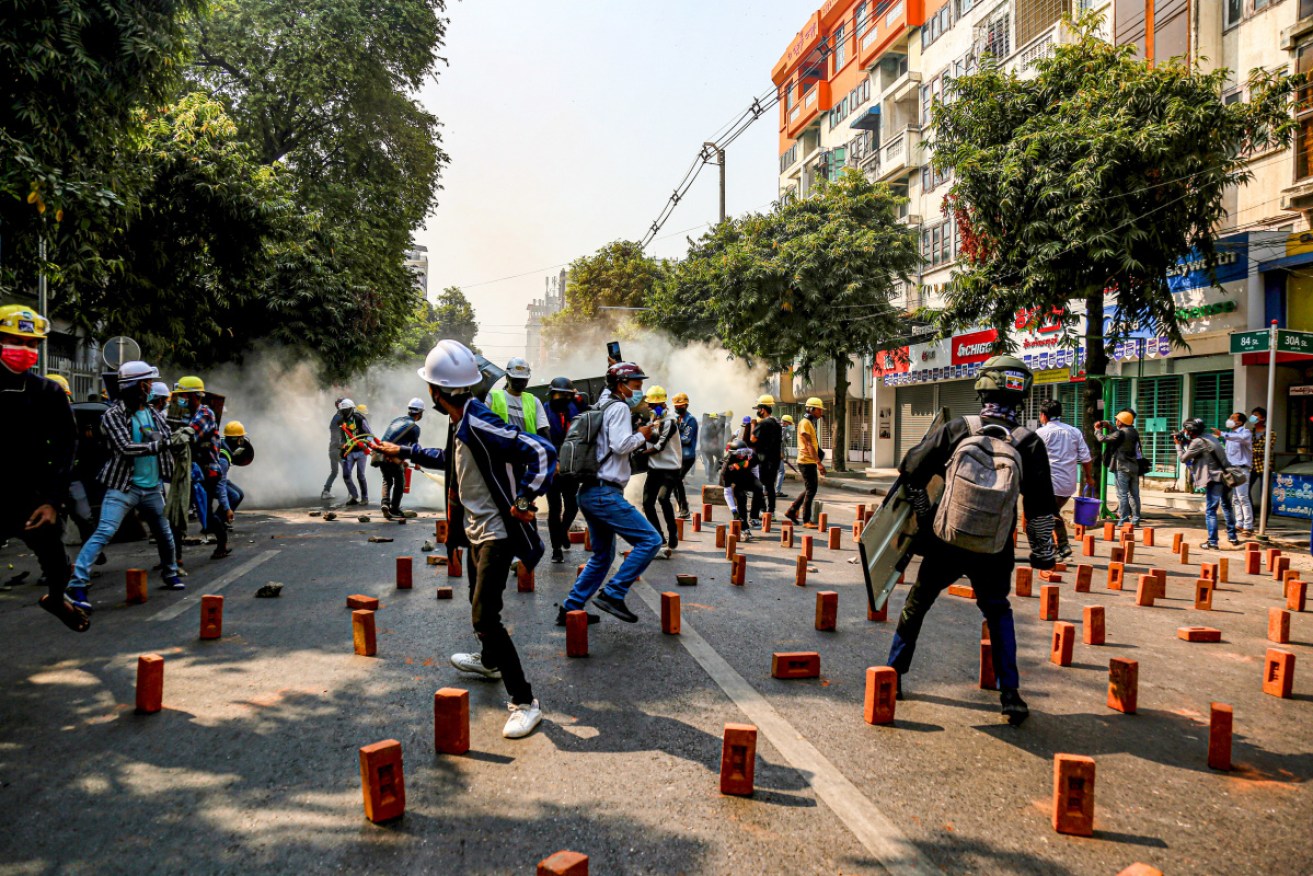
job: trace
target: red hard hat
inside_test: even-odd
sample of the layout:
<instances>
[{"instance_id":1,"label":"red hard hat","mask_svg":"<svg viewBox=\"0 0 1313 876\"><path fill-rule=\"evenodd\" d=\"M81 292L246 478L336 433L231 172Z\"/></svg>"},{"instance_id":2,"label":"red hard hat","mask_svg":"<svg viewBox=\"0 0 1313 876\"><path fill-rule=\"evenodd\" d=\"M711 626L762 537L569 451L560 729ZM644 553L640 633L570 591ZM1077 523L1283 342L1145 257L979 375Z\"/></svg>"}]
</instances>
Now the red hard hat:
<instances>
[{"instance_id":1,"label":"red hard hat","mask_svg":"<svg viewBox=\"0 0 1313 876\"><path fill-rule=\"evenodd\" d=\"M620 362L610 366L607 371L607 377L616 382L632 380L645 380L649 378L638 365L630 362Z\"/></svg>"}]
</instances>

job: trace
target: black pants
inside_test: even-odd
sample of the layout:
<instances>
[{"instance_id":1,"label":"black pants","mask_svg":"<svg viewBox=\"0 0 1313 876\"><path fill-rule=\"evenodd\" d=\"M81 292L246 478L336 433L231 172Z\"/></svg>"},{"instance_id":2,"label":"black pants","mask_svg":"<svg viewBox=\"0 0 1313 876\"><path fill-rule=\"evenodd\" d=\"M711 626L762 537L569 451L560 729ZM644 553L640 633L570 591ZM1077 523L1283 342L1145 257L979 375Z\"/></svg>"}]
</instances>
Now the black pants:
<instances>
[{"instance_id":1,"label":"black pants","mask_svg":"<svg viewBox=\"0 0 1313 876\"><path fill-rule=\"evenodd\" d=\"M675 512L671 498L676 486L681 480L678 470L653 469L649 468L643 491L643 514L671 549L677 547L678 543ZM665 521L667 531L663 534L662 527L657 515L657 506L659 502Z\"/></svg>"},{"instance_id":2,"label":"black pants","mask_svg":"<svg viewBox=\"0 0 1313 876\"><path fill-rule=\"evenodd\" d=\"M71 576L69 560L62 541L62 528L58 523L44 525L32 530L25 530L26 522L36 507L30 505L21 511L6 512L0 519L0 542L18 538L35 554L43 577L45 577L51 599L63 600L66 586Z\"/></svg>"},{"instance_id":3,"label":"black pants","mask_svg":"<svg viewBox=\"0 0 1313 876\"><path fill-rule=\"evenodd\" d=\"M760 518L761 510L764 500L763 484L748 470L726 476L726 489L732 490L739 519L743 520Z\"/></svg>"},{"instance_id":4,"label":"black pants","mask_svg":"<svg viewBox=\"0 0 1313 876\"><path fill-rule=\"evenodd\" d=\"M481 657L484 667L500 669L507 693L514 704L523 705L533 702L532 688L525 678L518 654L509 633L502 624L503 596L514 554L508 539L488 541L470 548L471 560L469 565L470 597L474 630L482 645Z\"/></svg>"},{"instance_id":5,"label":"black pants","mask_svg":"<svg viewBox=\"0 0 1313 876\"><path fill-rule=\"evenodd\" d=\"M811 521L813 503L818 487L818 469L816 464L809 464L799 463L798 466L804 486L803 493L796 498L788 510L789 516L797 517L800 507L803 513L800 519L803 523Z\"/></svg>"},{"instance_id":6,"label":"black pants","mask_svg":"<svg viewBox=\"0 0 1313 876\"><path fill-rule=\"evenodd\" d=\"M766 508L773 516L776 511L776 485L781 464L779 460L773 461L763 461L759 463L760 482L763 484ZM754 509L754 517L760 515Z\"/></svg>"},{"instance_id":7,"label":"black pants","mask_svg":"<svg viewBox=\"0 0 1313 876\"><path fill-rule=\"evenodd\" d=\"M688 515L690 511L684 481L690 471L696 463L696 457L689 457L682 460L678 483L674 486L674 494L677 508L680 515Z\"/></svg>"},{"instance_id":8,"label":"black pants","mask_svg":"<svg viewBox=\"0 0 1313 876\"><path fill-rule=\"evenodd\" d=\"M553 551L563 551L569 549L569 530L578 513L577 495L579 486L573 479L555 478L547 491L548 511L548 527Z\"/></svg>"},{"instance_id":9,"label":"black pants","mask_svg":"<svg viewBox=\"0 0 1313 876\"><path fill-rule=\"evenodd\" d=\"M382 502L394 513L399 512L404 489L405 480L403 466L398 463L383 462L378 466L382 475L383 483L383 488L381 496Z\"/></svg>"}]
</instances>

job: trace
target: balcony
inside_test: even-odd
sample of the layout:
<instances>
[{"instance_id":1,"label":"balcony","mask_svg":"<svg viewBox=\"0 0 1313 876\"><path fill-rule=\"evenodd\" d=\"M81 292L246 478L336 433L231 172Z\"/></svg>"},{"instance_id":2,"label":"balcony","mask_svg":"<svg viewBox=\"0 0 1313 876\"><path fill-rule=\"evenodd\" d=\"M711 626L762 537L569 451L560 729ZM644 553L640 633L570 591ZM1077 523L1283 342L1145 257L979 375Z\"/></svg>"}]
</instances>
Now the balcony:
<instances>
[{"instance_id":1,"label":"balcony","mask_svg":"<svg viewBox=\"0 0 1313 876\"><path fill-rule=\"evenodd\" d=\"M922 79L921 71L908 70L892 83L882 94L881 101L890 100L896 103L918 96L919 88Z\"/></svg>"},{"instance_id":2,"label":"balcony","mask_svg":"<svg viewBox=\"0 0 1313 876\"><path fill-rule=\"evenodd\" d=\"M920 127L910 125L895 134L884 143L880 153L880 166L877 179L884 181L909 173L919 167L922 162L922 133Z\"/></svg>"},{"instance_id":3,"label":"balcony","mask_svg":"<svg viewBox=\"0 0 1313 876\"><path fill-rule=\"evenodd\" d=\"M806 127L824 111L828 111L831 107L830 85L829 81L819 81L802 97L785 118L785 136L796 139Z\"/></svg>"},{"instance_id":4,"label":"balcony","mask_svg":"<svg viewBox=\"0 0 1313 876\"><path fill-rule=\"evenodd\" d=\"M1058 22L1023 46L1006 60L1004 67L1007 71L1012 72L1023 78L1035 75L1033 69L1038 60L1052 56L1057 45L1064 44L1066 35L1062 22Z\"/></svg>"},{"instance_id":5,"label":"balcony","mask_svg":"<svg viewBox=\"0 0 1313 876\"><path fill-rule=\"evenodd\" d=\"M908 34L910 28L921 26L924 22L924 0L897 0L893 2L882 1L876 4L871 21L865 33L857 38L857 54L859 63L864 67L869 66L900 38Z\"/></svg>"}]
</instances>

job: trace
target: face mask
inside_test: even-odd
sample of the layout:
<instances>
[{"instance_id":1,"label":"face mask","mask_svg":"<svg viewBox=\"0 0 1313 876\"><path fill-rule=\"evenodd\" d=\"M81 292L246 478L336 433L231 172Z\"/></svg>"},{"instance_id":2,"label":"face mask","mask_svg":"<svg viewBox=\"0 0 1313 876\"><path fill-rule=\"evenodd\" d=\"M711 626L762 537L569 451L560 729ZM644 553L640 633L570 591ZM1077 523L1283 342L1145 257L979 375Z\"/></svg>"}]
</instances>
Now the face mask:
<instances>
[{"instance_id":1,"label":"face mask","mask_svg":"<svg viewBox=\"0 0 1313 876\"><path fill-rule=\"evenodd\" d=\"M39 354L36 348L12 345L4 345L0 353L0 361L13 373L20 374L29 370L37 364Z\"/></svg>"},{"instance_id":2,"label":"face mask","mask_svg":"<svg viewBox=\"0 0 1313 876\"><path fill-rule=\"evenodd\" d=\"M179 408L185 410L189 408L191 403L190 399L183 395L184 396L179 396L177 400Z\"/></svg>"},{"instance_id":3,"label":"face mask","mask_svg":"<svg viewBox=\"0 0 1313 876\"><path fill-rule=\"evenodd\" d=\"M528 382L528 378L511 378L509 381L509 387L517 393L523 392L527 388Z\"/></svg>"},{"instance_id":4,"label":"face mask","mask_svg":"<svg viewBox=\"0 0 1313 876\"><path fill-rule=\"evenodd\" d=\"M569 407L571 400L569 397L553 397L550 402L551 406L555 409L560 410L565 410Z\"/></svg>"},{"instance_id":5,"label":"face mask","mask_svg":"<svg viewBox=\"0 0 1313 876\"><path fill-rule=\"evenodd\" d=\"M650 407L654 414L658 417L663 416L665 411L665 404L652 404Z\"/></svg>"},{"instance_id":6,"label":"face mask","mask_svg":"<svg viewBox=\"0 0 1313 876\"><path fill-rule=\"evenodd\" d=\"M1248 419L1248 424L1257 424L1258 420L1257 416L1251 415Z\"/></svg>"},{"instance_id":7,"label":"face mask","mask_svg":"<svg viewBox=\"0 0 1313 876\"><path fill-rule=\"evenodd\" d=\"M644 400L641 396L636 393L627 398L625 401L630 410L636 410Z\"/></svg>"}]
</instances>

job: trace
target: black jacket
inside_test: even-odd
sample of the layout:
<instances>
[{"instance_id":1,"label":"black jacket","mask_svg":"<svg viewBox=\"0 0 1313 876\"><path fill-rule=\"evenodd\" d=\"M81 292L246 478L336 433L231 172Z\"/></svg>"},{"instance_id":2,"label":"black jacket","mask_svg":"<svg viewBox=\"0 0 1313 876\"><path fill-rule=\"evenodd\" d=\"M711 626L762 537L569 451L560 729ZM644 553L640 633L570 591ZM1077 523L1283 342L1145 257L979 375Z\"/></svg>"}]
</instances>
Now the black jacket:
<instances>
[{"instance_id":1,"label":"black jacket","mask_svg":"<svg viewBox=\"0 0 1313 876\"><path fill-rule=\"evenodd\" d=\"M1104 462L1111 471L1128 471L1138 476L1138 454L1141 442L1140 433L1132 426L1119 426L1116 431L1105 436L1095 435L1103 445Z\"/></svg>"},{"instance_id":2,"label":"black jacket","mask_svg":"<svg viewBox=\"0 0 1313 876\"><path fill-rule=\"evenodd\" d=\"M782 424L772 416L761 420L756 425L753 447L760 462L767 465L778 464L782 457Z\"/></svg>"},{"instance_id":3,"label":"black jacket","mask_svg":"<svg viewBox=\"0 0 1313 876\"><path fill-rule=\"evenodd\" d=\"M67 396L59 385L30 372L16 375L0 365L0 414L6 425L0 432L0 457L9 462L4 504L8 510L26 517L38 506L48 504L58 507L62 504L70 482L77 437L77 428Z\"/></svg>"}]
</instances>

